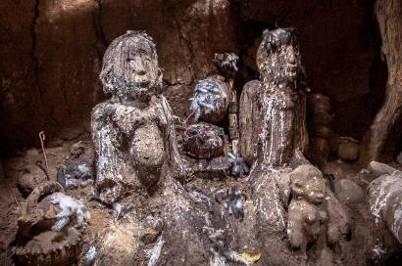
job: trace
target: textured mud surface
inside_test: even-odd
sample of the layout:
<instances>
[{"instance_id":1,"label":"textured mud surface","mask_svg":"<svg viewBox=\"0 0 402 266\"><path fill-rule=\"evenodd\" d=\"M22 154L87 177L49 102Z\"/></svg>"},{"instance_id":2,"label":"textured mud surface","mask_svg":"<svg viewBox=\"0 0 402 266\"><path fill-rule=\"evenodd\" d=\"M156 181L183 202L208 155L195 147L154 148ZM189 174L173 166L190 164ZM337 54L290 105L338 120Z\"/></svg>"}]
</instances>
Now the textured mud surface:
<instances>
[{"instance_id":1,"label":"textured mud surface","mask_svg":"<svg viewBox=\"0 0 402 266\"><path fill-rule=\"evenodd\" d=\"M1 126L2 144L10 148L17 144L22 145L37 144L37 132L44 129L49 137L63 136L71 139L84 130L89 131L90 110L103 98L101 85L97 81L104 51L113 39L128 30L147 30L154 38L157 43L167 89L165 93L175 112L184 117L189 114L189 99L195 81L204 78L214 70L214 52L236 52L240 57L241 87L246 81L256 78L255 52L262 30L277 25L283 27L292 26L300 31L301 50L312 89L335 98L336 128L341 134L358 138L367 128L381 101L385 83L383 75L387 71L380 60L378 31L372 13L372 1L360 0L352 2L345 0L335 3L330 1L318 2L313 0L292 2L256 0L242 1L212 0L158 1L139 0L131 1L120 0L110 1L35 0L27 3L5 0L0 3L0 10L7 10L1 18L0 36L1 54L5 59L0 65L2 91L0 95L1 109L4 115ZM372 105L369 112L362 111Z\"/></svg>"},{"instance_id":2,"label":"textured mud surface","mask_svg":"<svg viewBox=\"0 0 402 266\"><path fill-rule=\"evenodd\" d=\"M251 199L256 191L250 190L247 179L205 179L195 178L183 186L175 187L167 179L166 186L172 188L166 188L162 194L157 194L152 201L143 206L148 209L148 213L144 218L129 212L120 218L116 211L92 199L91 186L67 189L67 194L83 200L91 215L86 234L81 256L103 236L110 235L111 246L117 248L119 244L112 241L121 241L134 244L129 246L134 257L124 258L121 253L121 260L154 262L160 265L174 264L183 266L183 261L190 260L199 265L223 265L224 261L229 265L244 265L236 261L251 257L244 254L257 254L261 257L255 265L283 263L301 263L302 259L297 262L293 260L297 252L286 252L289 246L281 244L283 237L271 231L260 231L258 238L250 237L256 221L254 215L250 215L253 204ZM387 235L382 233L388 230L380 223L370 225L367 221L374 220L367 202L367 183L376 177L371 174L359 173L359 169L347 163L332 162L327 168L327 173L334 175L335 192L338 198L346 200L346 210L352 221L350 241L346 241L339 247L335 262L341 265L366 265L373 262L380 264L384 261L384 254L393 252L389 247L398 247L391 234ZM6 253L11 257L11 245L17 230L18 206L25 201L17 189L16 179L7 178L2 183L3 195L1 205L3 210L1 218L2 263L8 261ZM60 147L47 149L50 170L53 174L51 178L56 180L56 168L67 163L75 152L73 142ZM26 154L9 161L5 165L5 169L15 176L28 167L37 168L35 161L42 158L40 152L32 150ZM363 200L350 202L343 195L350 193L339 188L338 181L346 178L358 184L363 191ZM319 243L308 250L314 260L318 259L327 266L334 258L328 257L328 252L322 250ZM110 250L97 248L97 257L107 265L110 260ZM180 217L187 219L192 211L203 219L192 219L189 225L178 224ZM82 145L80 141L80 147L87 153L93 153L93 148L89 145ZM168 222L171 218L172 224L162 225L157 217L164 217ZM261 252L268 247L275 252L275 257ZM181 246L180 252L169 249L170 243ZM191 245L184 244L188 239L197 240ZM207 250L206 247L215 247L216 251ZM131 237L126 233L131 231L135 232ZM163 208L156 207L161 201ZM44 175L39 168L38 175ZM143 239L137 243L134 239ZM179 199L180 205L174 204ZM315 250L321 250L318 255ZM171 226L171 230L165 230ZM281 254L281 258L276 254Z\"/></svg>"}]
</instances>

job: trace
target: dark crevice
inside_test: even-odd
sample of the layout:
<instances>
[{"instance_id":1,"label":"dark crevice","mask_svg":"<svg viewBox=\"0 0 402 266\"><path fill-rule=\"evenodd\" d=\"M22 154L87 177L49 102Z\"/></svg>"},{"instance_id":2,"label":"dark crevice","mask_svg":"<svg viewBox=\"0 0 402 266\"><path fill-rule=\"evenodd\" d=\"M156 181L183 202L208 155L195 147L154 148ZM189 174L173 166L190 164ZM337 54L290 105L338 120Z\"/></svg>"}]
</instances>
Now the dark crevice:
<instances>
[{"instance_id":1,"label":"dark crevice","mask_svg":"<svg viewBox=\"0 0 402 266\"><path fill-rule=\"evenodd\" d=\"M32 43L31 54L34 61L35 73L35 77L39 76L38 75L39 62L36 56L37 38L36 33L36 29L38 22L40 14L40 0L35 0L34 9L34 16L32 22L31 35L32 33Z\"/></svg>"},{"instance_id":2,"label":"dark crevice","mask_svg":"<svg viewBox=\"0 0 402 266\"><path fill-rule=\"evenodd\" d=\"M102 61L103 55L105 51L108 44L105 33L103 27L102 19L103 15L103 4L102 0L94 0L97 6L97 8L94 13L93 19L93 23L95 31L97 44L97 53L100 61Z\"/></svg>"},{"instance_id":3,"label":"dark crevice","mask_svg":"<svg viewBox=\"0 0 402 266\"><path fill-rule=\"evenodd\" d=\"M101 64L103 60L103 56L106 49L108 45L108 43L105 32L103 26L103 18L104 8L102 0L94 0L97 8L93 10L92 17L93 17L92 21L96 39L95 42L96 48L96 52L98 59L99 64ZM102 90L102 85L98 79L96 81L98 86L96 87L98 88L95 93L95 98L94 103L105 100L105 95Z\"/></svg>"},{"instance_id":4,"label":"dark crevice","mask_svg":"<svg viewBox=\"0 0 402 266\"><path fill-rule=\"evenodd\" d=\"M32 112L35 112L38 118L35 124L31 124L31 121L29 117L31 114L27 112L27 125L31 125L36 136L39 131L43 130L47 133L48 129L55 125L52 117L48 115L48 109L49 105L46 101L46 88L42 87L40 75L41 75L40 62L38 55L38 32L39 22L41 14L41 4L40 0L35 0L34 5L33 16L31 24L31 53L30 55L32 60L33 83L35 88L38 94L34 93L34 99L27 104L31 107L28 109ZM39 141L35 139L31 142L36 144L34 145L39 145Z\"/></svg>"},{"instance_id":5,"label":"dark crevice","mask_svg":"<svg viewBox=\"0 0 402 266\"><path fill-rule=\"evenodd\" d=\"M247 81L258 79L258 72L254 69L253 69L245 63L246 59L248 50L253 46L256 40L260 37L262 32L268 26L264 23L255 23L248 21L243 21L241 14L242 5L248 4L248 2L242 3L237 0L231 0L231 13L232 21L236 22L235 29L236 43L238 47L238 54L239 58L238 67L239 70L235 78L235 87L239 98L244 85Z\"/></svg>"},{"instance_id":6,"label":"dark crevice","mask_svg":"<svg viewBox=\"0 0 402 266\"><path fill-rule=\"evenodd\" d=\"M43 93L40 85L39 78L39 59L38 59L36 54L37 46L37 27L40 15L40 0L35 0L34 7L34 14L31 27L31 36L32 40L31 53L31 57L33 61L33 66L35 82L37 84L40 98L40 101L43 105Z\"/></svg>"},{"instance_id":7,"label":"dark crevice","mask_svg":"<svg viewBox=\"0 0 402 266\"><path fill-rule=\"evenodd\" d=\"M67 108L66 109L69 116L72 116L73 115L72 112L73 109L70 103L67 91L66 89L62 89L63 93L64 103L65 103ZM67 87L67 81L65 80L64 79L62 87L65 88Z\"/></svg>"},{"instance_id":8,"label":"dark crevice","mask_svg":"<svg viewBox=\"0 0 402 266\"><path fill-rule=\"evenodd\" d=\"M183 85L187 86L191 84L187 84L184 82L179 82L181 81L175 82L170 82L170 80L166 79L163 80L163 81L166 85L167 86L171 87L172 86L179 86Z\"/></svg>"},{"instance_id":9,"label":"dark crevice","mask_svg":"<svg viewBox=\"0 0 402 266\"><path fill-rule=\"evenodd\" d=\"M192 45L191 40L188 39L183 32L180 23L176 17L174 18L174 22L176 26L178 31L179 37L184 43L187 47L190 55L190 62L192 62L194 59L194 50ZM193 71L191 63L189 64L188 63L189 70L191 74L191 80L194 81L194 71Z\"/></svg>"}]
</instances>

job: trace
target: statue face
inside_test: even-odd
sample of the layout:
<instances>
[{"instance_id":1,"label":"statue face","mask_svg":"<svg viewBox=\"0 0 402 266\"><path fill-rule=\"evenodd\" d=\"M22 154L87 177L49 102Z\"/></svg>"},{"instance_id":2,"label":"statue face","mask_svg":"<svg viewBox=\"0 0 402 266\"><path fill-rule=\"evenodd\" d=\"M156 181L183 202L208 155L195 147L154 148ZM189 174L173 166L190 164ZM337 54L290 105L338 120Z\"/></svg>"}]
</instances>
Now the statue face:
<instances>
[{"instance_id":1,"label":"statue face","mask_svg":"<svg viewBox=\"0 0 402 266\"><path fill-rule=\"evenodd\" d=\"M148 95L154 94L156 91L153 90L158 81L160 73L158 62L153 56L152 50L143 43L138 43L138 42L129 47L125 60L122 61L123 66L119 68L122 72L121 75L123 79L127 86L127 97L129 98L144 97Z\"/></svg>"},{"instance_id":2,"label":"statue face","mask_svg":"<svg viewBox=\"0 0 402 266\"><path fill-rule=\"evenodd\" d=\"M322 203L325 197L325 192L326 188L325 183L325 179L320 176L311 176L307 181L305 187L305 195L311 203L318 204Z\"/></svg>"},{"instance_id":3,"label":"statue face","mask_svg":"<svg viewBox=\"0 0 402 266\"><path fill-rule=\"evenodd\" d=\"M103 83L106 92L111 92L112 94L124 99L133 99L148 100L151 96L161 92L162 82L162 76L158 61L155 45L150 38L144 33L137 33L129 32L124 35L116 39L109 47L105 54L102 71L100 77Z\"/></svg>"},{"instance_id":4,"label":"statue face","mask_svg":"<svg viewBox=\"0 0 402 266\"><path fill-rule=\"evenodd\" d=\"M296 195L305 199L314 204L318 204L322 203L325 197L326 189L326 182L321 173L318 169L313 166L309 165L301 165L292 172L290 177L291 181L291 186L292 192Z\"/></svg>"},{"instance_id":5,"label":"statue face","mask_svg":"<svg viewBox=\"0 0 402 266\"><path fill-rule=\"evenodd\" d=\"M278 29L271 31L264 31L263 38L257 53L257 63L261 75L264 81L280 83L287 82L293 82L297 76L301 65L300 60L300 56L294 33L292 29Z\"/></svg>"}]
</instances>

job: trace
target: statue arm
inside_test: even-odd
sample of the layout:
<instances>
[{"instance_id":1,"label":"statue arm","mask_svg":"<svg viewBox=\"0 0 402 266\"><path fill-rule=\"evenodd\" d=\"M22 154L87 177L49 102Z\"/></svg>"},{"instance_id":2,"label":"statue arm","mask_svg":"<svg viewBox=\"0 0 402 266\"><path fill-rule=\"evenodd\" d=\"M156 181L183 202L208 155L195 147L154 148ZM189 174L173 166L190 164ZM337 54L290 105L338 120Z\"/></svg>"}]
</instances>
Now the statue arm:
<instances>
[{"instance_id":1,"label":"statue arm","mask_svg":"<svg viewBox=\"0 0 402 266\"><path fill-rule=\"evenodd\" d=\"M113 124L112 117L115 110L113 104L107 103L103 103L96 106L93 110L91 118L92 136L97 157L96 166L96 186L101 200L107 203L111 204L120 196L122 188L120 182L123 179L121 166L125 164L119 155L118 128Z\"/></svg>"},{"instance_id":2,"label":"statue arm","mask_svg":"<svg viewBox=\"0 0 402 266\"><path fill-rule=\"evenodd\" d=\"M260 110L259 105L258 98L262 92L262 86L261 82L257 80L253 80L245 84L242 91L239 103L239 115L240 151L241 155L249 165L252 165L256 159L257 155L256 153L257 147L260 122Z\"/></svg>"},{"instance_id":3,"label":"statue arm","mask_svg":"<svg viewBox=\"0 0 402 266\"><path fill-rule=\"evenodd\" d=\"M185 164L181 157L179 153L177 144L175 126L173 113L168 102L165 97L161 96L160 106L161 108L161 112L160 116L161 122L165 127L164 132L165 144L169 165L174 169L179 171L179 176L183 176L186 175L187 171Z\"/></svg>"}]
</instances>

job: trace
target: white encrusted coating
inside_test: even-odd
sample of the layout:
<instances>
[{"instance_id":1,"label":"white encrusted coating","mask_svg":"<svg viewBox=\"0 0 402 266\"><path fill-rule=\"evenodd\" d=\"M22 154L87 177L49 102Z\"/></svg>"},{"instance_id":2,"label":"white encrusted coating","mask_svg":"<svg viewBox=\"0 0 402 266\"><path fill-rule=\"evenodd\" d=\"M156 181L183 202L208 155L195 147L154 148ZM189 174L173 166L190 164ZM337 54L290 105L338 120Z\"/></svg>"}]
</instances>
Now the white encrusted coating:
<instances>
[{"instance_id":1,"label":"white encrusted coating","mask_svg":"<svg viewBox=\"0 0 402 266\"><path fill-rule=\"evenodd\" d=\"M146 254L148 258L148 266L155 266L157 263L161 254L161 253L163 246L165 243L162 236L160 236L157 241L155 245L150 249L146 251Z\"/></svg>"},{"instance_id":2,"label":"white encrusted coating","mask_svg":"<svg viewBox=\"0 0 402 266\"><path fill-rule=\"evenodd\" d=\"M64 226L68 224L73 216L79 226L89 221L90 217L90 213L82 201L73 198L60 192L56 192L51 195L51 202L57 205L60 209L59 213L57 214L58 220L54 226L53 226L52 230L59 231L64 228Z\"/></svg>"},{"instance_id":3,"label":"white encrusted coating","mask_svg":"<svg viewBox=\"0 0 402 266\"><path fill-rule=\"evenodd\" d=\"M370 183L369 190L369 201L372 215L374 216L376 224L383 221L399 242L402 243L402 229L401 231L402 223L402 173L397 171L390 175L384 175L379 177Z\"/></svg>"},{"instance_id":4,"label":"white encrusted coating","mask_svg":"<svg viewBox=\"0 0 402 266\"><path fill-rule=\"evenodd\" d=\"M96 169L96 189L100 200L108 204L112 204L120 199L128 192L146 196L148 190L157 183L160 177L162 168L165 162L175 166L182 172L184 172L178 153L175 137L174 125L172 112L165 98L161 95L162 89L162 73L159 66L155 45L151 37L143 32L129 32L115 39L106 51L100 76L105 92L112 94L111 99L97 105L93 110L91 119L92 135L97 156Z\"/></svg>"}]
</instances>

